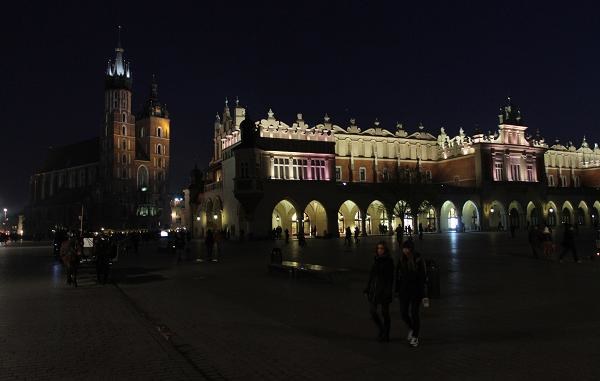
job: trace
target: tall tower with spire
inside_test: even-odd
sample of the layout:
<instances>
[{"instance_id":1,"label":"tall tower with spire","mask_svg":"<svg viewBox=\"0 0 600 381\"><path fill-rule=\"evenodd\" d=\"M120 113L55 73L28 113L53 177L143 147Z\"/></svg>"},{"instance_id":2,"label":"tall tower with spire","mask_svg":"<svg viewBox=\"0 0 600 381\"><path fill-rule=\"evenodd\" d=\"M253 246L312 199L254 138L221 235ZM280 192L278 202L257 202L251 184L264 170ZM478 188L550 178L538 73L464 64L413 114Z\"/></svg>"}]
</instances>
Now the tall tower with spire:
<instances>
[{"instance_id":1,"label":"tall tower with spire","mask_svg":"<svg viewBox=\"0 0 600 381\"><path fill-rule=\"evenodd\" d=\"M135 117L132 112L132 77L129 63L124 60L124 50L121 43L121 28L119 25L117 42L114 59L108 61L105 77L105 92L104 125L101 140L101 174L105 188L105 194L114 196L118 201L119 211L114 210L110 212L126 218L132 211L131 202L128 198L135 184L135 164L136 142Z\"/></svg>"}]
</instances>

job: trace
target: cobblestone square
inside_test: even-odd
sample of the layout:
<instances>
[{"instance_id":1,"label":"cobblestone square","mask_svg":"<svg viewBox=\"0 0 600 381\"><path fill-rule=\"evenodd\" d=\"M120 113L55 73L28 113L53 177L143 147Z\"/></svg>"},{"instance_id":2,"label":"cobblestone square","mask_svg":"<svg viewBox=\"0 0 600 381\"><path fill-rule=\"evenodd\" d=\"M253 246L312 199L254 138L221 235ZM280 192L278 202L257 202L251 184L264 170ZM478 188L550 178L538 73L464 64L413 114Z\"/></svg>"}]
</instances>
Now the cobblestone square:
<instances>
[{"instance_id":1,"label":"cobblestone square","mask_svg":"<svg viewBox=\"0 0 600 381\"><path fill-rule=\"evenodd\" d=\"M562 265L555 260L536 260L531 257L525 231L512 240L508 233L426 234L423 242L416 241L418 252L440 264L442 296L423 312L421 347L414 349L407 346L397 303L393 304L391 343L377 343L366 300L362 294L375 243L382 237L364 237L357 247L345 248L342 240L308 240L306 248L280 241L225 242L217 263L196 261L204 255L202 241L192 241L190 251L179 264L173 255L157 251L154 244L143 245L140 254L123 257L113 268L114 284L100 286L82 274L83 285L76 289L66 286L61 268L52 260L50 247L24 245L0 248L0 345L0 379L129 379L326 380L398 379L404 376L414 379L593 380L600 376L597 363L600 356L600 307L597 302L600 261L577 264L568 258ZM312 278L291 279L283 274L267 274L270 250L281 246L285 259L351 269L349 276L332 283ZM582 256L593 253L592 233L583 230L578 237L578 250ZM395 239L383 237L397 254Z\"/></svg>"}]
</instances>

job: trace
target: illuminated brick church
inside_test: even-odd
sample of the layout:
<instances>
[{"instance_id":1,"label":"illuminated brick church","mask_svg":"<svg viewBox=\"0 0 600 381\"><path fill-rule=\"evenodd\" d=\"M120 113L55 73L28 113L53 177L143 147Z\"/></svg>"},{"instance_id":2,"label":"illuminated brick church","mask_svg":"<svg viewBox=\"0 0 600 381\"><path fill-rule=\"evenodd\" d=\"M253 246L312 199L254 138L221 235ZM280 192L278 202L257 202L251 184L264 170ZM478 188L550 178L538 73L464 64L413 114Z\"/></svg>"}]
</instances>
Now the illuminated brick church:
<instances>
[{"instance_id":1,"label":"illuminated brick church","mask_svg":"<svg viewBox=\"0 0 600 381\"><path fill-rule=\"evenodd\" d=\"M116 229L156 229L168 223L170 211L167 190L170 150L170 123L168 110L158 99L158 87L153 77L147 100L143 108L136 115L132 111L132 73L129 63L124 60L124 52L119 39L114 58L108 62L105 74L104 117L101 136L81 142L60 147L50 148L42 166L30 179L30 202L26 211L26 233L43 236L50 229L64 228L80 230L79 216L83 207L83 230Z\"/></svg>"},{"instance_id":2,"label":"illuminated brick church","mask_svg":"<svg viewBox=\"0 0 600 381\"><path fill-rule=\"evenodd\" d=\"M435 134L421 125L411 132L398 123L393 130L385 129L377 120L365 130L353 118L345 128L337 125L326 115L321 123L309 126L300 113L291 125L279 120L270 109L265 118L255 122L246 118L245 110L237 101L233 109L226 103L223 113L217 116L214 126L214 152L206 173L203 189L191 199L194 234L200 236L209 229L225 230L235 238L241 234L264 238L272 229L279 227L293 234L303 231L306 236L336 236L349 227L367 235L389 233L398 226L417 228L420 223L428 231L463 231L517 228L524 229L529 225L557 225L563 222L585 226L597 226L600 210L600 147L590 147L584 136L578 147L570 142L564 145L557 141L550 144L537 134L530 133L518 107L509 100L500 110L498 125L493 132L476 131L470 136L461 129L454 137L442 128Z\"/></svg>"}]
</instances>

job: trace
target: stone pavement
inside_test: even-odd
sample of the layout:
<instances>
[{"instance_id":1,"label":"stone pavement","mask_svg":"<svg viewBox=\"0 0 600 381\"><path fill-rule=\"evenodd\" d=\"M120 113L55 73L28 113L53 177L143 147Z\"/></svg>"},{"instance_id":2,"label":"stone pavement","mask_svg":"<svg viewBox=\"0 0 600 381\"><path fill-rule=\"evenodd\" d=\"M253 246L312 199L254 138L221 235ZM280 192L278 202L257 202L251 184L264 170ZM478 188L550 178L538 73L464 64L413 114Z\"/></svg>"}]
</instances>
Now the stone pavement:
<instances>
[{"instance_id":1,"label":"stone pavement","mask_svg":"<svg viewBox=\"0 0 600 381\"><path fill-rule=\"evenodd\" d=\"M0 323L0 346L12 349L10 355L0 354L0 380L5 366L11 373L38 376L45 371L52 378L81 374L100 378L127 379L144 372L144 378L257 380L396 379L405 376L413 379L500 380L565 379L592 380L600 378L600 304L596 301L599 289L600 261L575 264L568 260L564 263L531 259L524 232L512 239L505 233L432 234L416 244L421 253L437 261L441 269L442 298L423 311L422 345L416 349L408 347L396 302L392 307L392 342L378 344L362 291L377 237L362 238L358 248L346 249L342 240L309 240L306 248L275 242L226 243L218 263L194 261L204 251L201 242L193 242L190 260L178 263L172 255L160 252L147 245L138 256L123 257L114 270L116 286L92 287L75 290L66 288L50 266L45 269L47 275L28 278L27 273L12 277L0 272L0 311L4 317L9 307L10 330L4 318ZM353 269L349 279L332 284L314 279L291 280L284 276L267 274L268 254L274 245L282 246L285 258ZM74 366L47 368L70 340L82 357ZM579 238L579 252L592 253L593 243L590 233L582 232ZM103 370L94 359L94 351L99 351L108 368ZM102 314L101 327L93 326L97 312ZM81 320L61 319L66 315L79 315ZM394 239L385 238L394 249ZM28 318L28 310L36 313Z\"/></svg>"}]
</instances>

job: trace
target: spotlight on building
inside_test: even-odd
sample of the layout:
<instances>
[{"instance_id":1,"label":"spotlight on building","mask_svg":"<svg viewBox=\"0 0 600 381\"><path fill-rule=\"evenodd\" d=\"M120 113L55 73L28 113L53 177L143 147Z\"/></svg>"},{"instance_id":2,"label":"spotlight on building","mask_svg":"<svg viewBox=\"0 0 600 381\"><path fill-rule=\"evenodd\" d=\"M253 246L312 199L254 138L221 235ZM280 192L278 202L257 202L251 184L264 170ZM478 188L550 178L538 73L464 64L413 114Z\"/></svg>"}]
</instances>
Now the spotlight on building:
<instances>
[{"instance_id":1,"label":"spotlight on building","mask_svg":"<svg viewBox=\"0 0 600 381\"><path fill-rule=\"evenodd\" d=\"M218 219L218 215L216 214L214 214L213 217L214 220L217 220Z\"/></svg>"}]
</instances>

